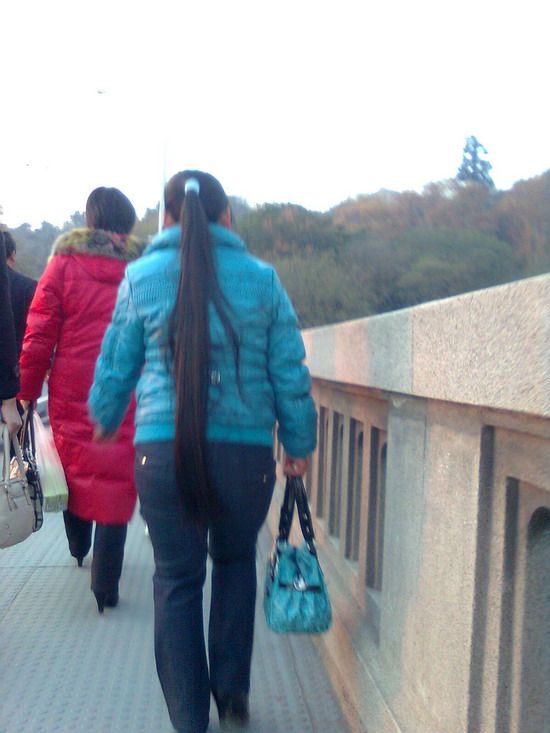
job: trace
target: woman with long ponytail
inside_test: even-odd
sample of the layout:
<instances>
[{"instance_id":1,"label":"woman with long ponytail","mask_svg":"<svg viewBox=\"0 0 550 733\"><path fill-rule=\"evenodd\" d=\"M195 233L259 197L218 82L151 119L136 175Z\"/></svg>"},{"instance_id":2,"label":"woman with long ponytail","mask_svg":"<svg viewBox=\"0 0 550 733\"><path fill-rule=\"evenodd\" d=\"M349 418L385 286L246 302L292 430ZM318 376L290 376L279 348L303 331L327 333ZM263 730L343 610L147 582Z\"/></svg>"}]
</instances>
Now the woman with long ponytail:
<instances>
[{"instance_id":1,"label":"woman with long ponytail","mask_svg":"<svg viewBox=\"0 0 550 733\"><path fill-rule=\"evenodd\" d=\"M158 673L174 729L187 733L204 733L208 728L210 695L214 695L221 725L246 726L249 719L249 696L256 587L256 539L268 511L276 478L272 450L275 424L286 454L284 470L288 475L303 475L316 440L316 413L310 392L310 375L303 363L305 352L294 311L273 267L254 258L232 228L229 201L220 183L210 174L194 170L177 173L165 186L165 227L148 248L141 260L128 266L97 366L89 403L99 439L115 432L134 387L137 395L135 476L142 510L154 548L155 652ZM212 585L208 638L205 644L202 603L207 551L212 559Z\"/></svg>"},{"instance_id":2,"label":"woman with long ponytail","mask_svg":"<svg viewBox=\"0 0 550 733\"><path fill-rule=\"evenodd\" d=\"M227 209L229 202L213 177L202 173L203 189L212 189L203 195L209 211L204 209L199 196L200 186L197 178L173 178L168 186L167 194L171 211L176 214L177 208L172 201L180 199L172 190L184 181L184 196L181 208L181 270L176 304L172 316L172 346L176 395L175 446L176 473L179 479L183 501L198 520L206 521L216 502L209 489L205 457L207 405L210 356L210 340L208 316L209 302L214 305L238 356L238 345L235 333L224 309L223 296L218 283L208 227L208 221L217 222Z\"/></svg>"}]
</instances>

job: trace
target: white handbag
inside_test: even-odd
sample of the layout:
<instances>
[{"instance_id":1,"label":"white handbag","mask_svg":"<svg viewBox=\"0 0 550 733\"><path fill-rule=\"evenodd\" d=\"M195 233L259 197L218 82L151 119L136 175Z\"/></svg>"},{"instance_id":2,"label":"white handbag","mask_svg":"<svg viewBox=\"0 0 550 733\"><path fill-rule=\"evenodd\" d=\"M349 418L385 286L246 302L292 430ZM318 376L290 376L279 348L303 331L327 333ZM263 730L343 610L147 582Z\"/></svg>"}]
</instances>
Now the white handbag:
<instances>
[{"instance_id":1,"label":"white handbag","mask_svg":"<svg viewBox=\"0 0 550 733\"><path fill-rule=\"evenodd\" d=\"M23 541L32 534L35 524L35 512L29 493L24 464L17 436L10 436L7 426L2 424L3 458L2 479L0 485L0 548L5 548ZM10 478L10 444L13 444L19 469L17 477Z\"/></svg>"}]
</instances>

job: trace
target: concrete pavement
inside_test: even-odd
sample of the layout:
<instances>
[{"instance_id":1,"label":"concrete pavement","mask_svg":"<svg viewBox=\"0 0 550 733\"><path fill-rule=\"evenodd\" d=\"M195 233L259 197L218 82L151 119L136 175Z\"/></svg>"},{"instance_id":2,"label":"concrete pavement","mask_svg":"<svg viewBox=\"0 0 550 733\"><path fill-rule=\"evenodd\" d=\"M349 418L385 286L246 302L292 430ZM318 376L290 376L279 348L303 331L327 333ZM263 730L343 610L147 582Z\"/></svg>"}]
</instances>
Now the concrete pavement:
<instances>
[{"instance_id":1,"label":"concrete pavement","mask_svg":"<svg viewBox=\"0 0 550 733\"><path fill-rule=\"evenodd\" d=\"M119 607L99 615L90 589L90 555L80 570L68 552L61 514L46 514L43 528L22 544L0 551L0 733L168 733L172 730L156 673L153 654L152 549L137 512L129 528ZM345 733L349 730L335 699L314 642L306 636L276 635L267 629L261 608L265 557L271 540L265 528L260 538L258 574L259 593L252 680L250 733ZM216 710L212 703L210 732L219 731Z\"/></svg>"}]
</instances>

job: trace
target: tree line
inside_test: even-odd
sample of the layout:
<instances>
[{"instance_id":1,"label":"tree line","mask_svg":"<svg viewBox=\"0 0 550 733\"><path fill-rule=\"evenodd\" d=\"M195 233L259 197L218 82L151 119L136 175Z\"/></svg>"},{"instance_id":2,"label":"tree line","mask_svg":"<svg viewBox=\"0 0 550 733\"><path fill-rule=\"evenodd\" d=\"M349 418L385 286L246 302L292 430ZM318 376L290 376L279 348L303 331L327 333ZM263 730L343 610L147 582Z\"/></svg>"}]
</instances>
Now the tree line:
<instances>
[{"instance_id":1,"label":"tree line","mask_svg":"<svg viewBox=\"0 0 550 733\"><path fill-rule=\"evenodd\" d=\"M383 191L342 202L327 213L314 212L293 204L268 204L251 208L243 199L231 198L235 229L244 238L253 254L275 265L295 305L302 327L317 326L389 311L550 271L550 169L542 175L516 183L509 191L499 191L482 179L454 179L428 184L422 193ZM58 228L45 221L35 230L25 223L12 231L18 246L18 266L23 273L38 278L43 270L53 242L62 231L85 224L83 213L75 212L63 226ZM134 234L146 240L156 233L158 226L158 208L151 208L136 224Z\"/></svg>"}]
</instances>

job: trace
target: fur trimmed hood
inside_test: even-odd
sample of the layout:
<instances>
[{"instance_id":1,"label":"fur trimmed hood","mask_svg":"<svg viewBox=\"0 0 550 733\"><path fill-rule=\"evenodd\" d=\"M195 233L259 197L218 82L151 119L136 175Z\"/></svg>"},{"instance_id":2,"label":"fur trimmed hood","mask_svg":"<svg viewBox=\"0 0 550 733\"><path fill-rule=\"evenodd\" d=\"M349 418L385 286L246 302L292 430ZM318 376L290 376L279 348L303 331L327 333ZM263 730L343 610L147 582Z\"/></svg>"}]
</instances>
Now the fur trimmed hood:
<instances>
[{"instance_id":1,"label":"fur trimmed hood","mask_svg":"<svg viewBox=\"0 0 550 733\"><path fill-rule=\"evenodd\" d=\"M98 229L78 228L60 235L54 243L50 257L59 255L76 254L107 257L126 262L132 261L140 257L144 249L145 245L135 237L131 235L123 235Z\"/></svg>"}]
</instances>

